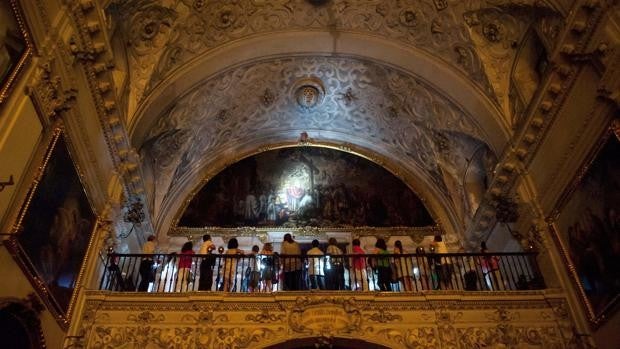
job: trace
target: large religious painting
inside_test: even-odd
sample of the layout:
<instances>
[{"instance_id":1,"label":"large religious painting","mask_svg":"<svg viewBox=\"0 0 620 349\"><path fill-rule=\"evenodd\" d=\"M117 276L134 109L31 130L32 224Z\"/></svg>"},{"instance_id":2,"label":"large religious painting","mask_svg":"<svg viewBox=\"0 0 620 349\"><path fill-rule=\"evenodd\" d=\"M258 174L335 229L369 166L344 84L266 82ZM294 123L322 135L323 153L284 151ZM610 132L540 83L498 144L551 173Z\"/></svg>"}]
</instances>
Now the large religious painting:
<instances>
[{"instance_id":1,"label":"large religious painting","mask_svg":"<svg viewBox=\"0 0 620 349\"><path fill-rule=\"evenodd\" d=\"M9 92L27 60L32 55L32 49L27 29L19 8L17 0L4 0L0 2L0 102L0 106L8 96Z\"/></svg>"},{"instance_id":2,"label":"large religious painting","mask_svg":"<svg viewBox=\"0 0 620 349\"><path fill-rule=\"evenodd\" d=\"M618 258L620 251L620 140L613 134L606 141L589 166L585 166L581 174L565 194L565 199L560 208L557 220L557 232L566 251L569 264L574 266L573 275L582 294L592 321L596 323L603 319L618 303L620 296L620 264Z\"/></svg>"},{"instance_id":3,"label":"large religious painting","mask_svg":"<svg viewBox=\"0 0 620 349\"><path fill-rule=\"evenodd\" d=\"M225 169L207 183L193 198L180 219L178 226L187 227L236 227L245 226L268 227L345 227L360 226L383 227L417 227L434 225L433 220L419 198L396 176L370 161L358 156L328 148L310 147L293 147L265 152L245 159Z\"/></svg>"},{"instance_id":4,"label":"large religious painting","mask_svg":"<svg viewBox=\"0 0 620 349\"><path fill-rule=\"evenodd\" d=\"M96 222L96 217L90 205L73 162L68 151L67 143L58 129L45 156L41 172L32 187L20 214L16 236L12 244L18 261L30 275L42 297L60 317L67 316L72 305L73 295Z\"/></svg>"}]
</instances>

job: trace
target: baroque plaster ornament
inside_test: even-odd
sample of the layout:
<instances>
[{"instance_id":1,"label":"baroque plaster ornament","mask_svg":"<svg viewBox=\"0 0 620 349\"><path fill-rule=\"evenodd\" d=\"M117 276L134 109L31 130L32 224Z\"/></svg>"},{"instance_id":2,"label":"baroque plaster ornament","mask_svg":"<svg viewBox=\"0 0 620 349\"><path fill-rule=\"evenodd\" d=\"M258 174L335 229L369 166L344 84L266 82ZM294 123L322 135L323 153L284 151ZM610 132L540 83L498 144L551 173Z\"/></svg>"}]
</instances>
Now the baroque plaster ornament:
<instances>
[{"instance_id":1,"label":"baroque plaster ornament","mask_svg":"<svg viewBox=\"0 0 620 349\"><path fill-rule=\"evenodd\" d=\"M326 339L351 336L390 347L405 348L471 348L479 346L491 347L582 348L578 344L587 339L574 332L565 298L540 299L538 294L532 302L505 299L497 300L464 297L460 302L449 302L431 295L423 302L405 301L400 297L387 295L373 301L349 300L343 297L322 297L309 295L291 300L240 297L244 300L230 303L222 309L220 300L206 298L198 303L188 302L185 296L169 295L154 308L152 302L129 301L123 296L101 302L102 296L107 293L90 292L86 294L86 309L82 317L81 345L87 347L110 348L128 346L184 348L261 348L301 337L295 326L305 326L307 333L313 337ZM345 332L347 324L355 323L358 318L363 326L351 333ZM392 312L403 316L389 321L373 321L369 319L377 315L377 319L387 319ZM301 314L298 324L287 321L291 314ZM210 322L212 318L226 317L230 314L230 320ZM233 314L256 315L254 321ZM486 317L480 317L480 308L489 310ZM316 323L328 323L322 328ZM477 320L472 327L472 316ZM134 316L128 320L127 312Z\"/></svg>"},{"instance_id":2,"label":"baroque plaster ornament","mask_svg":"<svg viewBox=\"0 0 620 349\"><path fill-rule=\"evenodd\" d=\"M319 78L313 77L302 79L296 82L293 92L295 100L299 108L303 111L309 111L319 106L323 101L325 94L325 90L323 86L323 82Z\"/></svg>"},{"instance_id":3,"label":"baroque plaster ornament","mask_svg":"<svg viewBox=\"0 0 620 349\"><path fill-rule=\"evenodd\" d=\"M304 30L334 30L375 35L423 50L450 64L478 83L484 91L489 91L484 71L477 69L481 65L475 51L467 56L468 64L457 63L460 58L452 55L451 48L455 46L468 47L469 36L459 20L463 6L449 7L446 0L367 1L356 3L354 7L347 0L331 0L326 6L315 6L308 2L264 1L223 2L219 1L185 1L162 5L134 1L128 2L116 15L119 22L125 22L139 34L136 43L140 49L131 48L140 58L130 61L130 71L138 71L140 75L135 78L140 81L131 83L132 96L141 97L160 81L187 62L221 45L260 34ZM437 13L441 18L441 36L435 35L438 31L429 29L433 20L437 21ZM143 55L147 48L153 52Z\"/></svg>"},{"instance_id":4,"label":"baroque plaster ornament","mask_svg":"<svg viewBox=\"0 0 620 349\"><path fill-rule=\"evenodd\" d=\"M448 3L447 0L433 0L433 2L435 6L438 11L446 9L448 7Z\"/></svg>"},{"instance_id":5,"label":"baroque plaster ornament","mask_svg":"<svg viewBox=\"0 0 620 349\"><path fill-rule=\"evenodd\" d=\"M487 76L499 103L509 116L509 93L511 77L511 69L518 52L514 47L522 41L529 28L540 18L531 10L521 10L517 11L509 8L488 7L474 11L466 12L462 15L469 28L472 42L475 46Z\"/></svg>"},{"instance_id":6,"label":"baroque plaster ornament","mask_svg":"<svg viewBox=\"0 0 620 349\"><path fill-rule=\"evenodd\" d=\"M451 191L443 179L436 159L442 146L437 144L434 130L444 130L446 135L465 134L474 139L482 139L482 134L476 123L457 106L424 82L393 68L345 57L291 57L253 63L232 68L213 77L181 97L153 124L141 149L144 167L143 172L153 176L152 185L147 187L153 192L155 218L166 200L173 200L181 188L197 181L203 168L212 161L217 154L226 154L236 144L243 143L250 139L271 139L280 132L287 133L291 130L329 130L328 134L312 141L353 142L371 142L378 154L385 153L411 166L409 170L424 177L449 199ZM258 91L272 91L273 95L289 95L291 98L275 98L270 106L259 103L241 103L237 101L256 100ZM309 95L305 94L304 89L309 86L314 90ZM456 147L453 156L468 156L458 152ZM307 104L298 104L298 96ZM347 106L347 100L353 101Z\"/></svg>"},{"instance_id":7,"label":"baroque plaster ornament","mask_svg":"<svg viewBox=\"0 0 620 349\"><path fill-rule=\"evenodd\" d=\"M67 86L67 82L63 80L59 72L58 63L52 59L38 66L35 72L35 81L33 85L28 88L30 94L34 96L46 117L51 118L60 116L62 112L66 111L72 108L75 103L77 96L77 89L71 86Z\"/></svg>"}]
</instances>

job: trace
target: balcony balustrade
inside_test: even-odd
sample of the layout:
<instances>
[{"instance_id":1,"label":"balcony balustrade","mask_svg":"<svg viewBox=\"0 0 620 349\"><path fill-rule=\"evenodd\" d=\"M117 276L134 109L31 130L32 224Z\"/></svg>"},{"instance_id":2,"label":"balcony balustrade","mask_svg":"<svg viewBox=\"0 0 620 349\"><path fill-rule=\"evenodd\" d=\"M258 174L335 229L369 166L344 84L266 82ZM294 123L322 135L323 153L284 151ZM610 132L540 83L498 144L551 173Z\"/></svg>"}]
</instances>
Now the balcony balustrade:
<instances>
[{"instance_id":1,"label":"balcony balustrade","mask_svg":"<svg viewBox=\"0 0 620 349\"><path fill-rule=\"evenodd\" d=\"M537 264L535 252L483 254L479 253L417 254L353 254L332 256L284 255L238 255L216 254L201 255L191 254L108 254L99 285L101 290L113 291L176 292L210 291L215 292L269 292L292 291L319 291L323 290L367 292L375 291L398 292L414 292L439 290L490 291L530 290L544 288L544 282Z\"/></svg>"}]
</instances>

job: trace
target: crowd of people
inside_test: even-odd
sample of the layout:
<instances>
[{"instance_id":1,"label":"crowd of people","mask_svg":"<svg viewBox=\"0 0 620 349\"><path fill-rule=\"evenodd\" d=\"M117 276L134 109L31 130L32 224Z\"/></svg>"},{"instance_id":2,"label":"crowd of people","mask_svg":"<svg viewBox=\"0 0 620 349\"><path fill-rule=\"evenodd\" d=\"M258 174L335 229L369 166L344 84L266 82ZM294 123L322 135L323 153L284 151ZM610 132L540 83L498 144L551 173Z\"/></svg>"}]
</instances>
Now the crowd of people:
<instances>
[{"instance_id":1,"label":"crowd of people","mask_svg":"<svg viewBox=\"0 0 620 349\"><path fill-rule=\"evenodd\" d=\"M499 290L505 287L499 271L499 258L487 254L486 243L482 243L480 252L486 254L481 258L462 256L456 259L444 256L448 250L440 235L436 236L427 253L421 246L413 253L405 250L401 241L397 239L390 251L384 239L378 238L370 253L363 249L359 239L353 239L351 253L345 254L335 237L329 238L327 246L323 248L318 240L312 240L310 249L303 253L300 245L291 234L285 234L281 244L280 253L274 252L272 243L265 243L261 248L255 244L247 254L241 250L237 238L229 239L226 250L222 247L217 250L209 235L204 235L197 255L194 251L191 240L184 244L179 255L173 254L158 263L150 256L143 256L139 267L140 279L137 290L142 291L156 290L161 292L197 290L203 291L250 292L270 292L274 290L294 291L299 290L409 291L456 288L455 278L461 277L465 289L472 290L480 289ZM143 248L143 254L155 254L155 238L151 235ZM459 264L456 273L454 264ZM483 277L478 276L479 270Z\"/></svg>"}]
</instances>

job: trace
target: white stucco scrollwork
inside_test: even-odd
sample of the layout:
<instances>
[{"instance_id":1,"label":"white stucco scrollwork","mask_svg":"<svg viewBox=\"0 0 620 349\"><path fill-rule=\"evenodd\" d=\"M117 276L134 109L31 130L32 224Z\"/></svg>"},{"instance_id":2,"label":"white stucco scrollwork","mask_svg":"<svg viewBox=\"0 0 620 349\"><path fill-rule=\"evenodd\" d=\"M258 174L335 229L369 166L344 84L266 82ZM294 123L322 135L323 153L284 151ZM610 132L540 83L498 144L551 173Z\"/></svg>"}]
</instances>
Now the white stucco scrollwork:
<instances>
[{"instance_id":1,"label":"white stucco scrollwork","mask_svg":"<svg viewBox=\"0 0 620 349\"><path fill-rule=\"evenodd\" d=\"M276 58L244 65L226 71L205 82L177 100L173 107L161 115L149 131L140 152L146 164L144 172L152 174L150 187L159 228L163 228L170 217L164 217L179 210L179 199L187 197L205 175L205 166L216 161L215 154L225 157L218 160L230 163L240 160L237 155L228 155L236 145L252 142L277 143L297 136L300 131L309 132L314 142L347 142L364 145L376 152L398 159L445 198L445 204L461 219L461 225L467 212L463 203L465 196L459 182L463 165L453 161L437 162L444 154L451 154L451 159L468 158L453 152L463 148L454 134L465 134L468 142L481 143L484 136L474 117L466 114L454 103L425 82L391 67L350 57L315 57ZM325 93L321 104L301 112L294 94L286 93L306 77L318 80ZM281 91L270 95L272 102L265 104L265 91ZM454 181L446 181L451 172Z\"/></svg>"}]
</instances>

